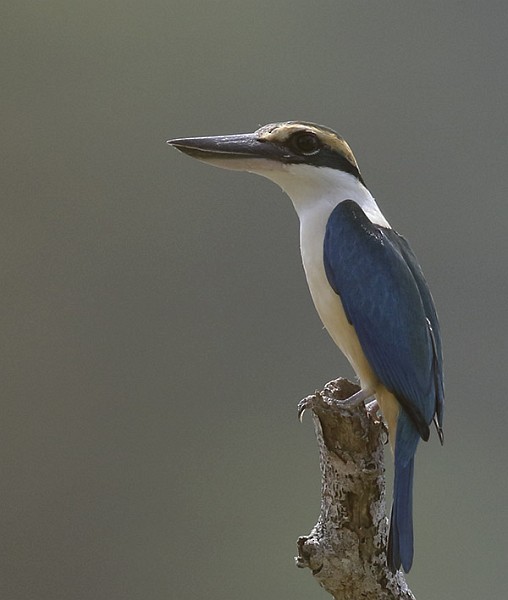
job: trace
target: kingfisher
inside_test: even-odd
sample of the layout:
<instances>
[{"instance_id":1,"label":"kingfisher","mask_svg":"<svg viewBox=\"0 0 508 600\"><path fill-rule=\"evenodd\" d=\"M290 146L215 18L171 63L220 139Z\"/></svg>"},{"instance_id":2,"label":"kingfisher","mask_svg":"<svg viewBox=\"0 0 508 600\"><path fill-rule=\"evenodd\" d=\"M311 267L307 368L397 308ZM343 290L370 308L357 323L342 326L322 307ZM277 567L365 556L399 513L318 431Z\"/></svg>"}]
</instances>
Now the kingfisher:
<instances>
[{"instance_id":1,"label":"kingfisher","mask_svg":"<svg viewBox=\"0 0 508 600\"><path fill-rule=\"evenodd\" d=\"M345 139L331 129L310 122L289 121L264 125L253 133L172 139L168 143L187 155L218 167L255 173L274 181L289 196L299 217L301 258L313 302L328 333L350 363L360 381L360 390L350 400L356 403L373 401L380 409L387 427L394 458L394 482L386 562L393 573L402 568L408 573L412 565L414 552L413 529L413 486L415 453L420 439L428 441L433 421L442 444L444 400L442 346L438 319L433 299L419 263L408 242L391 227L366 185L353 152Z\"/></svg>"}]
</instances>

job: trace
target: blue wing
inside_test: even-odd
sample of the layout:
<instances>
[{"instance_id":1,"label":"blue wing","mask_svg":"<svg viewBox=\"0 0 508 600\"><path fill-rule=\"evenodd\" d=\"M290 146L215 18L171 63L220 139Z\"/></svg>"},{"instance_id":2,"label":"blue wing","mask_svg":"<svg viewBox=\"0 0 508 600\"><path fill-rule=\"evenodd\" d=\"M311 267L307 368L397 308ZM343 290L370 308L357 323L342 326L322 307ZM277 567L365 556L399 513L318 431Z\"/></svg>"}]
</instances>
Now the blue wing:
<instances>
[{"instance_id":1,"label":"blue wing","mask_svg":"<svg viewBox=\"0 0 508 600\"><path fill-rule=\"evenodd\" d=\"M436 425L441 443L443 443L443 431L442 431L444 412L444 389L443 370L442 347L439 323L432 296L420 266L417 259L405 238L392 231L391 234L397 238L400 250L406 262L412 273L420 293L428 321L433 344L433 349L434 365L433 372L435 380L436 402L435 413Z\"/></svg>"},{"instance_id":2,"label":"blue wing","mask_svg":"<svg viewBox=\"0 0 508 600\"><path fill-rule=\"evenodd\" d=\"M331 287L340 297L348 320L354 327L365 355L378 378L396 397L403 409L398 417L395 450L395 478L387 556L389 566L394 572L402 565L406 572L410 570L413 558L412 496L415 453L419 438L428 439L430 422L435 417L439 435L442 441L443 400L444 396L443 387L441 342L438 322L433 300L418 262L407 242L393 230L377 226L370 221L357 203L347 200L338 205L331 214L326 229L323 258L326 274Z\"/></svg>"},{"instance_id":3,"label":"blue wing","mask_svg":"<svg viewBox=\"0 0 508 600\"><path fill-rule=\"evenodd\" d=\"M370 221L358 204L350 199L338 204L329 218L324 241L324 265L329 284L341 298L348 319L355 329L364 352L372 368L381 381L397 398L423 439L428 439L430 423L435 414L441 426L443 410L443 394L441 344L438 321L430 292L417 261L407 242L393 230L377 226Z\"/></svg>"}]
</instances>

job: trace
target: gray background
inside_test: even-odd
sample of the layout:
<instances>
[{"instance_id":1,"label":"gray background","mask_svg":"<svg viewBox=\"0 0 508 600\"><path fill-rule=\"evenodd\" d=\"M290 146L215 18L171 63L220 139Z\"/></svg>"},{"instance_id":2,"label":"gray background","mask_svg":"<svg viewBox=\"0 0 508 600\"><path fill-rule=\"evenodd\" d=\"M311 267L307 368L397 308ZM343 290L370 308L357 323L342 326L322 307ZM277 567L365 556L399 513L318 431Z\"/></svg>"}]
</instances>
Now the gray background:
<instances>
[{"instance_id":1,"label":"gray background","mask_svg":"<svg viewBox=\"0 0 508 600\"><path fill-rule=\"evenodd\" d=\"M352 376L351 370L323 330L311 303L299 259L297 218L288 198L274 185L256 176L213 169L181 155L164 144L169 137L245 132L269 121L310 119L337 129L350 141L367 182L391 223L410 240L425 270L440 313L446 353L446 446L440 449L435 436L419 449L416 477L416 560L408 581L418 598L470 598L507 596L506 371L506 244L508 147L507 106L508 9L506 2L375 2L91 0L16 1L0 8L2 210L1 239L0 596L6 599L131 599L326 598L308 573L294 568L295 539L313 526L319 510L318 460L310 418L300 425L295 417L297 400L338 375Z\"/></svg>"}]
</instances>

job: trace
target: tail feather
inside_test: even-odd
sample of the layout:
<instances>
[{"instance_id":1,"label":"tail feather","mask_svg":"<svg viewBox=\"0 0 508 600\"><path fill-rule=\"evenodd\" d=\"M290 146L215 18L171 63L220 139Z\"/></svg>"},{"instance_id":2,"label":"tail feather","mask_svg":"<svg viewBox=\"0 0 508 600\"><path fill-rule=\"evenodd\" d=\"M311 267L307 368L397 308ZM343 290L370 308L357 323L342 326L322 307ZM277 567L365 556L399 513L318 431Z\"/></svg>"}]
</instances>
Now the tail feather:
<instances>
[{"instance_id":1,"label":"tail feather","mask_svg":"<svg viewBox=\"0 0 508 600\"><path fill-rule=\"evenodd\" d=\"M393 498L387 554L389 568L394 572L402 566L406 574L411 568L414 554L413 533L413 518L412 514L413 494L414 458L411 458L404 466L396 462Z\"/></svg>"}]
</instances>

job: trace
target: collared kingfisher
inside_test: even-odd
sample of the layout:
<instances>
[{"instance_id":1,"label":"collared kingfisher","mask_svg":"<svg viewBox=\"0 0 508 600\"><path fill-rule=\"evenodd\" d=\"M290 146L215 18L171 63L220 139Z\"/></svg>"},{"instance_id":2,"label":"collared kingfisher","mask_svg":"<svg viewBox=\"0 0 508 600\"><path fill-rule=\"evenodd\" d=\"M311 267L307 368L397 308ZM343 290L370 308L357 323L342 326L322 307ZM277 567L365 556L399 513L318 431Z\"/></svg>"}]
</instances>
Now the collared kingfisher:
<instances>
[{"instance_id":1,"label":"collared kingfisher","mask_svg":"<svg viewBox=\"0 0 508 600\"><path fill-rule=\"evenodd\" d=\"M361 390L355 395L358 402L375 398L386 422L395 463L393 497L386 561L393 573L401 567L408 573L413 563L413 523L412 508L414 459L419 439L428 440L433 420L442 443L444 396L441 341L438 319L432 297L418 261L406 240L390 227L366 185L350 146L342 137L332 130L309 122L290 121L265 125L253 133L245 134L174 139L167 142L184 153L215 166L259 174L278 184L292 200L300 221L300 246L303 265L314 304L327 331L351 364L360 382Z\"/></svg>"}]
</instances>

